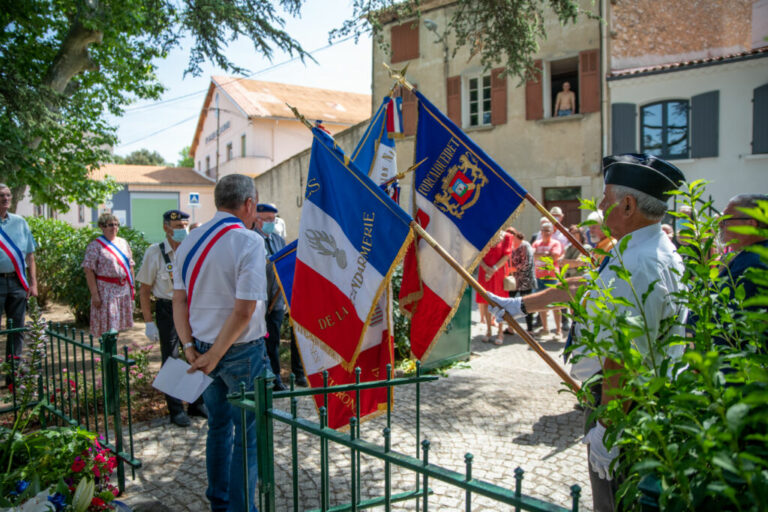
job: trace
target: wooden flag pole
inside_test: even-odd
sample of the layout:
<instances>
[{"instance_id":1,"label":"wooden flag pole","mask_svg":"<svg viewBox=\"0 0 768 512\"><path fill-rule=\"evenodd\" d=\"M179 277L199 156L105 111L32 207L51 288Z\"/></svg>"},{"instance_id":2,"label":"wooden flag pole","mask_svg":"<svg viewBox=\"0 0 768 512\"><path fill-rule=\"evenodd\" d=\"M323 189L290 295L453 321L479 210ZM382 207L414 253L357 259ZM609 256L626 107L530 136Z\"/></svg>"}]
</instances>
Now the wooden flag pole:
<instances>
[{"instance_id":1,"label":"wooden flag pole","mask_svg":"<svg viewBox=\"0 0 768 512\"><path fill-rule=\"evenodd\" d=\"M423 238L450 266L456 270L469 285L491 305L498 306L489 296L486 290L446 251L415 221L411 221L410 225L417 235ZM526 342L557 374L573 391L578 392L580 389L580 385L542 348L540 344L517 323L511 315L505 312L504 318L510 325Z\"/></svg>"},{"instance_id":2,"label":"wooden flag pole","mask_svg":"<svg viewBox=\"0 0 768 512\"><path fill-rule=\"evenodd\" d=\"M572 235L555 217L529 193L527 193L525 197L536 209L552 223L554 227L558 229L581 253L590 258L596 268L597 266L596 262L593 258L592 254L579 242Z\"/></svg>"}]
</instances>

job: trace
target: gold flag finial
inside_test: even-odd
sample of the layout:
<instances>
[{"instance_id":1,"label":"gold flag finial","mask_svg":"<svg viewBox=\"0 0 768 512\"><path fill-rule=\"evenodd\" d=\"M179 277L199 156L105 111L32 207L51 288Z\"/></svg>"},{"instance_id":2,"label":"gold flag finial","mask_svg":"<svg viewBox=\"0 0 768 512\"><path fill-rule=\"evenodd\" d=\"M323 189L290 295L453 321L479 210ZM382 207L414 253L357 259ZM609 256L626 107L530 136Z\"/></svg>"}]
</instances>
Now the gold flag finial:
<instances>
[{"instance_id":1,"label":"gold flag finial","mask_svg":"<svg viewBox=\"0 0 768 512\"><path fill-rule=\"evenodd\" d=\"M395 80L402 85L410 90L414 89L413 85L409 83L405 77L408 67L410 63L406 64L402 69L395 69L386 63L382 63L384 67L388 70L391 78Z\"/></svg>"},{"instance_id":2,"label":"gold flag finial","mask_svg":"<svg viewBox=\"0 0 768 512\"><path fill-rule=\"evenodd\" d=\"M297 108L291 105L286 102L287 103L285 103L292 112L297 119L302 122L305 126L311 130L312 130L313 126L305 117L304 115L299 112Z\"/></svg>"}]
</instances>

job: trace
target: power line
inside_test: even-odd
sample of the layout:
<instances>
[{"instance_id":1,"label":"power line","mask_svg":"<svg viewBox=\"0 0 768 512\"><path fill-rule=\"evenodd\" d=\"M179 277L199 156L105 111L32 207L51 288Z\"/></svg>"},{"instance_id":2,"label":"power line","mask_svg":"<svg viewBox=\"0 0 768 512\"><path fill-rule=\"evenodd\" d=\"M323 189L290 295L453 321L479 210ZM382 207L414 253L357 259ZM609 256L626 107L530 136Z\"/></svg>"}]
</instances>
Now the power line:
<instances>
[{"instance_id":1,"label":"power line","mask_svg":"<svg viewBox=\"0 0 768 512\"><path fill-rule=\"evenodd\" d=\"M125 109L126 114L147 110L165 105L174 102L179 101L202 94L208 91L208 87L201 90L148 104ZM249 79L255 76L275 69L300 59L299 55L285 61L264 68L244 77L234 77L231 81L220 84L221 86L241 80ZM330 48L336 45L347 41L355 37L351 35L334 42L309 52L309 55L311 55Z\"/></svg>"},{"instance_id":2,"label":"power line","mask_svg":"<svg viewBox=\"0 0 768 512\"><path fill-rule=\"evenodd\" d=\"M149 138L168 130L179 125L187 122L194 119L198 118L198 114L194 114L196 115L191 116L171 125L134 140L130 142L118 145L118 147L123 147L131 145Z\"/></svg>"}]
</instances>

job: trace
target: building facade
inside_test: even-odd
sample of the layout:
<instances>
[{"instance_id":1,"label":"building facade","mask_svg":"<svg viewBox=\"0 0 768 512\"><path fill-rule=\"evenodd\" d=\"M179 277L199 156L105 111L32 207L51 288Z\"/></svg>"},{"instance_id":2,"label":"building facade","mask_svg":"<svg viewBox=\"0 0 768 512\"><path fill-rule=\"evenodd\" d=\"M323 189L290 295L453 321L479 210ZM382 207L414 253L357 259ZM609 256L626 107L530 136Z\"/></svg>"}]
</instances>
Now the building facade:
<instances>
[{"instance_id":1,"label":"building facade","mask_svg":"<svg viewBox=\"0 0 768 512\"><path fill-rule=\"evenodd\" d=\"M369 118L371 114L371 100L370 95L222 76L213 76L200 115L190 150L197 171L213 179L232 173L240 173L255 177L290 157L310 147L312 135L305 126L295 118L287 104L293 106L311 122L320 121L329 132L336 133Z\"/></svg>"}]
</instances>

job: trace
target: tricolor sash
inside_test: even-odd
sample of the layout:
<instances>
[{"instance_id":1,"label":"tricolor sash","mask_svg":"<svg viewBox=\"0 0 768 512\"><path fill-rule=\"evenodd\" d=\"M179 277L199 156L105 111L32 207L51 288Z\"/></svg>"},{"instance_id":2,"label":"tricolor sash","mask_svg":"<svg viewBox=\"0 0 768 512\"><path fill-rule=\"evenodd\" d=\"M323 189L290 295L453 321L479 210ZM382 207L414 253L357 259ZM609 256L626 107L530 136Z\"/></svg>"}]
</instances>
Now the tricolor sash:
<instances>
[{"instance_id":1,"label":"tricolor sash","mask_svg":"<svg viewBox=\"0 0 768 512\"><path fill-rule=\"evenodd\" d=\"M130 260L117 246L102 235L95 240L114 257L127 276L127 281L130 288L131 298L134 299L135 293L135 285L133 276L130 270Z\"/></svg>"},{"instance_id":2,"label":"tricolor sash","mask_svg":"<svg viewBox=\"0 0 768 512\"><path fill-rule=\"evenodd\" d=\"M19 280L26 292L30 288L26 277L26 266L24 254L2 228L0 226L0 249L8 256L12 263Z\"/></svg>"},{"instance_id":3,"label":"tricolor sash","mask_svg":"<svg viewBox=\"0 0 768 512\"><path fill-rule=\"evenodd\" d=\"M205 260L213 246L228 232L234 229L244 229L245 227L241 220L235 217L228 217L219 221L206 231L203 235L194 245L187 255L182 266L182 278L187 289L187 302L188 310L191 305L195 284ZM191 265L192 267L191 272L188 272Z\"/></svg>"}]
</instances>

